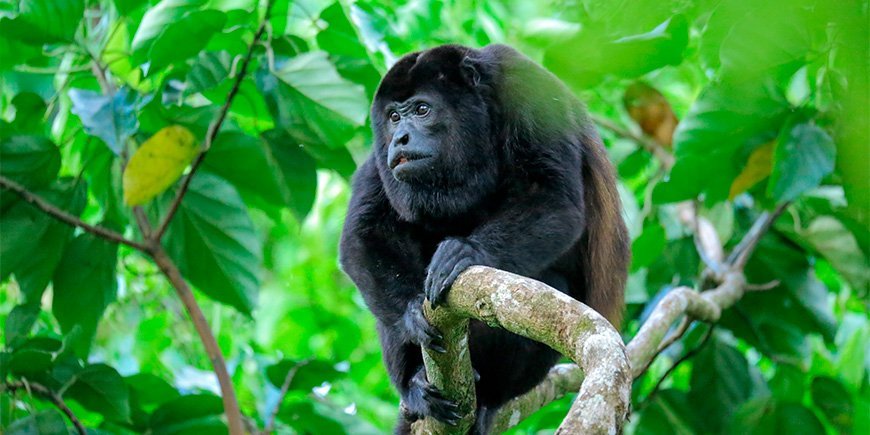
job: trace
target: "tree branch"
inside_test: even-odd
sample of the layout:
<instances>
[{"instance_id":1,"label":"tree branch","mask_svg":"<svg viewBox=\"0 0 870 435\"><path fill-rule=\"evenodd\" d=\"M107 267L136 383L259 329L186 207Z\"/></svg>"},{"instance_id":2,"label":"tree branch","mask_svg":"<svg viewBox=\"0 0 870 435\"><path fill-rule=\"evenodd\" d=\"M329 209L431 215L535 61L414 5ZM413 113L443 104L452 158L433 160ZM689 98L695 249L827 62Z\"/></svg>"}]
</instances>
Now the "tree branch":
<instances>
[{"instance_id":1,"label":"tree branch","mask_svg":"<svg viewBox=\"0 0 870 435\"><path fill-rule=\"evenodd\" d=\"M152 250L152 257L158 267L168 279L176 291L190 317L203 344L219 383L224 408L228 423L229 432L234 435L244 434L244 428L241 414L232 383L224 358L210 327L190 288L182 276L179 270L159 244Z\"/></svg>"},{"instance_id":2,"label":"tree branch","mask_svg":"<svg viewBox=\"0 0 870 435\"><path fill-rule=\"evenodd\" d=\"M92 225L86 223L77 217L55 206L23 186L5 177L0 176L0 186L19 195L22 199L58 221L74 227L80 228L85 231L110 241L129 246L133 248L145 252L147 249L144 244L128 239L116 232L106 228Z\"/></svg>"},{"instance_id":3,"label":"tree branch","mask_svg":"<svg viewBox=\"0 0 870 435\"><path fill-rule=\"evenodd\" d=\"M29 393L34 393L48 400L64 414L71 422L79 435L86 435L87 431L80 421L59 395L55 393L48 388L40 384L32 382L15 381L3 383L1 391L6 390L13 392L19 390L25 390Z\"/></svg>"},{"instance_id":4,"label":"tree branch","mask_svg":"<svg viewBox=\"0 0 870 435\"><path fill-rule=\"evenodd\" d=\"M445 336L444 345L461 347L468 346L463 322L456 322L456 318L481 320L491 326L503 328L547 345L574 360L585 375L580 387L578 396L557 433L610 433L621 428L628 412L631 381L629 364L621 338L609 322L591 308L564 294L538 281L488 267L473 266L461 274L448 294L446 306L432 311L426 303L427 317ZM427 419L415 425L414 430L420 433L464 433L466 423L473 420L473 402L459 394L474 380L467 351L461 360L440 361L436 353L424 349L424 362L429 380L450 398L457 401L467 417L457 427L447 427L432 419ZM457 383L454 378L438 375L432 373L461 374ZM495 415L495 421L514 420L511 416ZM553 385L566 385L557 379L552 379ZM510 407L510 412L515 415L516 408Z\"/></svg>"},{"instance_id":5,"label":"tree branch","mask_svg":"<svg viewBox=\"0 0 870 435\"><path fill-rule=\"evenodd\" d=\"M227 116L232 103L239 91L252 59L255 47L264 34L269 21L274 1L270 0L267 4L263 20L249 46L234 83L216 117L209 126L206 134L204 147L202 151L193 162L189 171L183 180L178 191L165 216L157 229L152 235L153 239L159 241L165 233L172 219L176 213L193 177L202 163L208 151L211 147Z\"/></svg>"}]
</instances>

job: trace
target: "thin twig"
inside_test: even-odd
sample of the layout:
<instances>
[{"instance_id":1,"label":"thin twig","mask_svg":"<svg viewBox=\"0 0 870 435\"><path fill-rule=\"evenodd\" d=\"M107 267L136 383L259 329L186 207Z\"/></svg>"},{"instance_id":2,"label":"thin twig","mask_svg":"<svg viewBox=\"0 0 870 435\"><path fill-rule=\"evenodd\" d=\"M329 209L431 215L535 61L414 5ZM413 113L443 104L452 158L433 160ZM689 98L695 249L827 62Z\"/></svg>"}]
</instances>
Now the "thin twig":
<instances>
[{"instance_id":1,"label":"thin twig","mask_svg":"<svg viewBox=\"0 0 870 435\"><path fill-rule=\"evenodd\" d=\"M687 360L695 356L706 344L709 340L715 327L714 325L710 325L709 329L706 331L705 335L700 343L673 363L659 379L650 392L639 405L637 409L643 409L658 391L662 384L676 369L680 365Z\"/></svg>"},{"instance_id":2,"label":"thin twig","mask_svg":"<svg viewBox=\"0 0 870 435\"><path fill-rule=\"evenodd\" d=\"M19 390L25 390L29 393L34 393L48 400L64 414L71 422L79 435L86 435L87 431L80 421L59 395L55 393L48 388L40 384L32 382L16 381L6 382L0 386L0 391L8 390L12 392Z\"/></svg>"},{"instance_id":3,"label":"thin twig","mask_svg":"<svg viewBox=\"0 0 870 435\"><path fill-rule=\"evenodd\" d=\"M728 257L727 262L733 269L742 270L760 240L772 224L783 212L789 204L789 201L781 204L772 212L764 212L756 221L744 237L732 251Z\"/></svg>"},{"instance_id":4,"label":"thin twig","mask_svg":"<svg viewBox=\"0 0 870 435\"><path fill-rule=\"evenodd\" d=\"M203 149L193 162L189 171L183 180L177 193L165 216L152 236L154 240L159 241L165 233L169 224L176 213L193 177L204 159L222 125L247 73L248 68L253 57L254 50L258 42L264 33L268 23L274 1L269 1L266 7L264 18L250 45L236 77L236 79L214 121L209 125L206 135Z\"/></svg>"},{"instance_id":5,"label":"thin twig","mask_svg":"<svg viewBox=\"0 0 870 435\"><path fill-rule=\"evenodd\" d=\"M27 189L23 186L5 177L0 176L0 187L7 189L17 194L25 201L36 207L45 213L61 222L71 226L80 228L85 231L93 234L113 242L129 246L140 251L147 251L147 247L143 244L126 238L122 235L109 229L88 224L77 217L55 206L39 196Z\"/></svg>"},{"instance_id":6,"label":"thin twig","mask_svg":"<svg viewBox=\"0 0 870 435\"><path fill-rule=\"evenodd\" d=\"M619 125L607 118L595 115L591 115L592 120L597 124L613 132L617 135L630 140L634 141L639 144L648 152L652 154L659 160L664 167L669 169L674 163L674 156L653 139L646 136L637 134Z\"/></svg>"},{"instance_id":7,"label":"thin twig","mask_svg":"<svg viewBox=\"0 0 870 435\"><path fill-rule=\"evenodd\" d=\"M261 434L266 435L270 434L274 429L274 425L282 402L289 390L292 381L299 369L309 363L312 359L306 359L301 361L292 367L288 372L281 386L277 400L271 412L268 420Z\"/></svg>"}]
</instances>

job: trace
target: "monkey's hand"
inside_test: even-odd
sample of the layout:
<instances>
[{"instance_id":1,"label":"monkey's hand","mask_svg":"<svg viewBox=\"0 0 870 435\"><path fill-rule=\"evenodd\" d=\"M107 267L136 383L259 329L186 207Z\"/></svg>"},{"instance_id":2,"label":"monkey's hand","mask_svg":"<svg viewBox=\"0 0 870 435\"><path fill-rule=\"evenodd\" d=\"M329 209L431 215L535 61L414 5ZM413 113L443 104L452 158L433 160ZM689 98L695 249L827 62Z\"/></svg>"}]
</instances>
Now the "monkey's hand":
<instances>
[{"instance_id":1,"label":"monkey's hand","mask_svg":"<svg viewBox=\"0 0 870 435\"><path fill-rule=\"evenodd\" d=\"M446 424L453 426L457 424L462 417L456 404L452 400L445 398L441 392L427 381L425 375L425 369L421 368L410 381L409 387L407 393L402 399L402 411L405 417L409 421L414 421L429 416L434 418Z\"/></svg>"},{"instance_id":2,"label":"monkey's hand","mask_svg":"<svg viewBox=\"0 0 870 435\"><path fill-rule=\"evenodd\" d=\"M425 294L433 308L442 303L446 296L446 291L463 271L473 265L490 265L489 256L478 247L466 239L452 238L445 240L439 244L427 270L427 276L425 282Z\"/></svg>"},{"instance_id":3,"label":"monkey's hand","mask_svg":"<svg viewBox=\"0 0 870 435\"><path fill-rule=\"evenodd\" d=\"M443 336L439 331L428 322L423 313L422 306L423 298L419 297L410 301L400 321L407 340L417 345L429 348L437 352L442 353L447 352L443 346Z\"/></svg>"}]
</instances>

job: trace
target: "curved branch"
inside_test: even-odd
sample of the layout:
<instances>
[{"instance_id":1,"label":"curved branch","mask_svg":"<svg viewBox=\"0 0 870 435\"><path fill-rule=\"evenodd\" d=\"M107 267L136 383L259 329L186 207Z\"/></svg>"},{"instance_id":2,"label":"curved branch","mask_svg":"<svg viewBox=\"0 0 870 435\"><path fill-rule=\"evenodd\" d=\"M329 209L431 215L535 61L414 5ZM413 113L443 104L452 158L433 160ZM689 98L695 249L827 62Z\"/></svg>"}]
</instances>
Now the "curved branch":
<instances>
[{"instance_id":1,"label":"curved branch","mask_svg":"<svg viewBox=\"0 0 870 435\"><path fill-rule=\"evenodd\" d=\"M7 189L17 194L25 201L29 203L51 217L61 222L71 226L76 227L109 241L129 246L135 249L145 252L147 248L144 244L128 239L116 232L106 228L92 225L86 223L77 217L55 206L38 195L32 192L23 186L5 177L0 176L0 187Z\"/></svg>"},{"instance_id":2,"label":"curved branch","mask_svg":"<svg viewBox=\"0 0 870 435\"><path fill-rule=\"evenodd\" d=\"M464 335L464 322L456 322L457 318L465 319L474 318L548 345L576 362L585 375L575 401L557 433L609 433L622 427L629 409L631 377L628 359L620 336L610 323L594 310L572 298L540 282L504 271L482 266L473 266L460 275L448 294L446 306L433 311L426 305L427 317L445 336L446 345L457 335ZM426 349L424 356L427 373L461 373L460 381L454 385L454 378L434 376L430 380L451 398L458 401L461 409L473 415L473 404L465 397L457 397L456 391L464 391L469 378L473 387L470 362L466 352L461 360L445 361ZM414 428L418 431L436 433L461 433L466 427L446 427L430 418ZM460 346L467 346L467 339L459 339ZM504 421L504 415L496 415L495 421ZM467 415L463 423L474 420Z\"/></svg>"},{"instance_id":3,"label":"curved branch","mask_svg":"<svg viewBox=\"0 0 870 435\"><path fill-rule=\"evenodd\" d=\"M32 382L15 381L4 383L0 389L0 392L7 390L14 392L18 390L25 390L30 393L34 393L48 400L64 414L68 418L75 428L78 434L82 435L86 435L87 431L80 421L69 407L68 407L60 396L48 388L40 384Z\"/></svg>"}]
</instances>

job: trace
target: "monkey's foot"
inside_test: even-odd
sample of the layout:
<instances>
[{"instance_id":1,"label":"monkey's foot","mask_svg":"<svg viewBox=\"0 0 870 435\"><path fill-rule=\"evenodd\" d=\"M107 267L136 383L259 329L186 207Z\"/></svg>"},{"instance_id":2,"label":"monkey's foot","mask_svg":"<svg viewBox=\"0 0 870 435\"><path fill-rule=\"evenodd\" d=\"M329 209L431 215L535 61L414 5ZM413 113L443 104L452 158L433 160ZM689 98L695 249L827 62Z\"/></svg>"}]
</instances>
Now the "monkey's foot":
<instances>
[{"instance_id":1,"label":"monkey's foot","mask_svg":"<svg viewBox=\"0 0 870 435\"><path fill-rule=\"evenodd\" d=\"M425 370L421 368L411 380L407 394L403 399L405 416L411 421L426 417L432 417L446 424L453 426L459 422L462 416L457 405L451 400L447 398L435 387L428 382L425 378Z\"/></svg>"}]
</instances>

